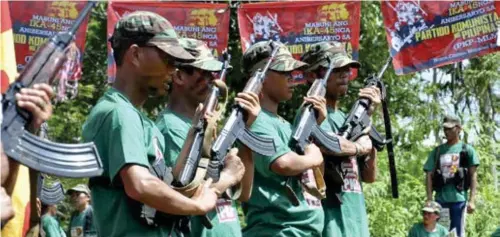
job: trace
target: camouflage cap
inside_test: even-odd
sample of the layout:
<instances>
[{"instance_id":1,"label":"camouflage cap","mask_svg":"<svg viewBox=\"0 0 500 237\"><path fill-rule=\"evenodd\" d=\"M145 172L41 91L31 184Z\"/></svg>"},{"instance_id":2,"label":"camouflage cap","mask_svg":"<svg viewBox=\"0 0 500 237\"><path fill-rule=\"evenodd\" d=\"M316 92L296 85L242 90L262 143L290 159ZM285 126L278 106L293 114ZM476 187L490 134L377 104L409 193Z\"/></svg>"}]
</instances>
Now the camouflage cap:
<instances>
[{"instance_id":1,"label":"camouflage cap","mask_svg":"<svg viewBox=\"0 0 500 237\"><path fill-rule=\"evenodd\" d=\"M206 43L200 40L189 38L180 38L179 41L181 46L193 56L195 57L195 61L190 63L185 63L181 65L187 65L204 70L214 72L221 71L223 67L223 63L218 60L212 55L211 50L206 44Z\"/></svg>"},{"instance_id":2,"label":"camouflage cap","mask_svg":"<svg viewBox=\"0 0 500 237\"><path fill-rule=\"evenodd\" d=\"M434 201L427 201L421 211L428 212L439 214L441 210L441 205L438 203Z\"/></svg>"},{"instance_id":3,"label":"camouflage cap","mask_svg":"<svg viewBox=\"0 0 500 237\"><path fill-rule=\"evenodd\" d=\"M461 126L461 121L459 117L455 115L446 115L444 119L443 120L443 127L448 128L452 128L457 126Z\"/></svg>"},{"instance_id":4,"label":"camouflage cap","mask_svg":"<svg viewBox=\"0 0 500 237\"><path fill-rule=\"evenodd\" d=\"M88 185L82 184L78 184L67 191L66 194L71 195L71 193L75 192L79 192L87 194L89 197L90 195L90 191L88 187L86 186Z\"/></svg>"},{"instance_id":5,"label":"camouflage cap","mask_svg":"<svg viewBox=\"0 0 500 237\"><path fill-rule=\"evenodd\" d=\"M284 44L278 42L266 41L262 41L256 43L249 47L243 55L241 64L242 72L246 75L251 75L260 68L264 67L268 61L270 57L274 47L281 47L278 51L274 61L270 64L270 69L277 71L286 72L293 71L308 65L301 61L294 59L292 55ZM272 43L275 46L271 46Z\"/></svg>"},{"instance_id":6,"label":"camouflage cap","mask_svg":"<svg viewBox=\"0 0 500 237\"><path fill-rule=\"evenodd\" d=\"M116 23L112 37L108 40L111 42L112 47L116 47L124 40L131 40L138 43L142 43L146 45L155 46L176 59L182 61L193 61L194 57L180 46L178 38L174 28L168 20L161 16L155 13L146 11L135 11L123 17Z\"/></svg>"},{"instance_id":7,"label":"camouflage cap","mask_svg":"<svg viewBox=\"0 0 500 237\"><path fill-rule=\"evenodd\" d=\"M301 60L311 65L305 71L311 71L316 70L320 65L326 68L329 66L329 62L325 59L329 58L331 60L333 60L334 68L339 68L348 65L352 67L358 68L362 65L360 63L350 58L345 49L345 44L339 42L333 41L325 41L316 43L310 46L309 50L301 56Z\"/></svg>"}]
</instances>

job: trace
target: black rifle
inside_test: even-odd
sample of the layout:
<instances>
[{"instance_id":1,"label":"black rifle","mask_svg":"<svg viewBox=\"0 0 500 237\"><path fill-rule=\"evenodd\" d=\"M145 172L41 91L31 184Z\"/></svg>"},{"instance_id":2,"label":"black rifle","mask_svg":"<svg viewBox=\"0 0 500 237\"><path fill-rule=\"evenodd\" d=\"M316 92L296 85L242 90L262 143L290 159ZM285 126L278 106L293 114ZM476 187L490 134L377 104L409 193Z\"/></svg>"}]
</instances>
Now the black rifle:
<instances>
[{"instance_id":1,"label":"black rifle","mask_svg":"<svg viewBox=\"0 0 500 237\"><path fill-rule=\"evenodd\" d=\"M237 102L233 107L232 111L222 130L211 148L211 159L207 168L207 178L212 178L214 182L218 182L222 168L223 168L225 157L229 150L238 139L241 142L253 151L266 156L271 156L277 151L273 139L263 138L256 135L246 128L246 112ZM275 58L280 47L271 41L269 45L273 48L272 52L267 63L264 68L259 68L252 76L247 83L243 91L244 92L253 92L259 95L267 72L271 64Z\"/></svg>"},{"instance_id":2,"label":"black rifle","mask_svg":"<svg viewBox=\"0 0 500 237\"><path fill-rule=\"evenodd\" d=\"M380 152L387 144L391 181L392 195L394 198L398 198L397 178L391 129L390 118L387 103L387 97L386 88L384 84L381 80L383 74L386 70L391 62L392 58L390 56L378 75L373 75L366 79L364 88L374 86L380 88L385 128L385 139L372 125L369 135L375 148ZM370 125L370 117L367 112L372 102L366 98L361 98L357 100L349 113L345 122L341 128L339 135L351 141L356 141L359 137L363 135L363 131Z\"/></svg>"},{"instance_id":3,"label":"black rifle","mask_svg":"<svg viewBox=\"0 0 500 237\"><path fill-rule=\"evenodd\" d=\"M58 176L76 178L99 176L102 172L102 164L95 146L93 143L78 144L65 144L46 141L32 134L25 130L33 117L30 113L18 107L15 95L23 88L30 87L38 83L50 83L64 62L66 57L65 52L67 47L72 41L77 30L87 15L95 5L95 2L89 2L75 21L71 29L67 32L61 32L50 38L46 44L40 48L26 67L22 72L17 81L10 86L2 100L3 113L4 117L1 127L1 138L4 149L7 156L28 167L41 172Z\"/></svg>"},{"instance_id":4,"label":"black rifle","mask_svg":"<svg viewBox=\"0 0 500 237\"><path fill-rule=\"evenodd\" d=\"M300 111L300 116L295 125L290 143L290 147L299 155L304 155L305 147L313 140L320 145L328 150L328 151L337 153L341 151L340 144L338 138L334 134L333 136L323 131L317 123L317 112L310 103L306 103ZM307 96L317 96L324 97L326 93L326 84L331 73L334 67L333 65L334 61L327 59L329 62L329 66L323 78L317 78L312 85L307 93ZM310 190L315 192L317 197L324 198L325 196L326 187L321 172L317 169L313 169L315 181L316 190ZM294 205L299 205L298 199L291 188L287 187L287 194ZM302 181L306 183L311 181L307 179Z\"/></svg>"},{"instance_id":5,"label":"black rifle","mask_svg":"<svg viewBox=\"0 0 500 237\"><path fill-rule=\"evenodd\" d=\"M308 103L301 109L301 114L296 125L294 127L292 138L290 145L299 155L304 155L305 146L311 142L311 138L325 148L331 152L340 152L341 150L338 138L323 131L317 124L317 112L313 107L313 105ZM329 62L329 67L323 78L316 79L307 93L307 96L315 96L324 97L326 93L326 83L333 69L333 61Z\"/></svg>"},{"instance_id":6,"label":"black rifle","mask_svg":"<svg viewBox=\"0 0 500 237\"><path fill-rule=\"evenodd\" d=\"M204 118L204 114L208 111L214 112L218 104L220 96L228 93L223 91L221 95L221 88L213 84L210 87L210 93L205 100L203 104L203 109L200 114L199 118L195 118L196 124L191 128L193 132L192 136L188 137L181 151L187 150L187 156L185 159L183 167L179 174L174 180L173 186L184 187L193 181L198 166L202 155L205 137L205 133L208 123ZM231 55L226 51L223 52L224 66L217 80L224 81L230 67L230 63ZM184 160L183 158L179 158L179 161ZM205 155L209 156L208 151Z\"/></svg>"}]
</instances>

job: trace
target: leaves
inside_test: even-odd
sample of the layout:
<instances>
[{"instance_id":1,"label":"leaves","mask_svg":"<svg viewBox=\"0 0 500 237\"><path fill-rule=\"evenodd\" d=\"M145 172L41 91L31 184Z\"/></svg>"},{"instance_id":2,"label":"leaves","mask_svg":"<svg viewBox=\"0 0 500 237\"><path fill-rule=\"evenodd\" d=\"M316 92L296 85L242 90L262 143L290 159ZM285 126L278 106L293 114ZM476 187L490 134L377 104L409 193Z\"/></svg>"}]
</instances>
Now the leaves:
<instances>
[{"instance_id":1,"label":"leaves","mask_svg":"<svg viewBox=\"0 0 500 237\"><path fill-rule=\"evenodd\" d=\"M453 79L446 73L452 69L452 65L411 75L396 76L391 66L382 78L387 87L387 95L394 139L400 198L392 200L386 150L379 153L377 182L363 185L370 223L371 236L382 237L389 236L399 237L406 236L411 225L421 220L420 209L425 199L423 164L433 146L441 142L441 119L446 112L456 112L461 115L464 121L464 140L474 137L474 147L478 153L481 164L478 170L479 189L476 204L477 208L476 213L467 217L467 236L489 236L499 224L497 220L500 215L500 193L494 189L492 169L500 151L498 142L493 134L499 131L498 114L500 107L500 98L498 90L500 74L500 54L496 53L468 60L461 77ZM90 111L107 88L106 13L107 2L99 2L92 13L87 35L83 66L83 77L80 82L79 93L75 99L55 105L54 115L49 122L49 135L52 141L71 143L80 141L82 125ZM379 71L389 54L387 42L380 12L380 2L363 1L362 4L360 49L359 53L362 66L358 73L358 78L351 82L347 96L342 99L341 109L347 113L356 99L359 90L368 76ZM229 47L234 68L228 78L227 84L230 88L230 100L244 87L245 81L240 70L240 62L242 54L235 8L231 10ZM279 106L280 115L291 122L297 109L302 102L302 97L308 89L306 85L297 87L293 98ZM168 98L160 98L146 102L144 110L153 120L165 105ZM66 190L79 183L86 183L86 179L61 179ZM373 122L379 131L384 131L381 109L374 116ZM63 202L61 211L69 215L69 203ZM241 208L239 214L243 226L245 225ZM237 1L230 1L232 5L242 3ZM226 109L226 115L231 110ZM64 226L67 220L63 219ZM232 106L231 101L227 106Z\"/></svg>"}]
</instances>

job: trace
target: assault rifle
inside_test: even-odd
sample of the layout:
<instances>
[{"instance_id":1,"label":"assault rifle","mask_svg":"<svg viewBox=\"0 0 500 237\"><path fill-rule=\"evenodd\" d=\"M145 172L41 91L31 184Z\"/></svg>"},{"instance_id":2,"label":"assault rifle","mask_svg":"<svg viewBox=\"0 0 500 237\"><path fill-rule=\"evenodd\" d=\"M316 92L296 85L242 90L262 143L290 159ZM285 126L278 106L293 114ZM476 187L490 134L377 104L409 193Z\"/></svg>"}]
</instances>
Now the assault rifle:
<instances>
[{"instance_id":1,"label":"assault rifle","mask_svg":"<svg viewBox=\"0 0 500 237\"><path fill-rule=\"evenodd\" d=\"M7 156L28 167L41 172L63 177L78 178L98 176L102 173L102 164L94 144L92 143L78 144L65 144L46 141L26 131L26 128L32 119L32 115L28 112L18 107L15 95L23 88L30 87L38 83L50 83L61 67L66 57L66 49L73 39L77 30L87 15L95 5L95 2L89 2L80 14L71 29L67 32L60 32L48 40L48 42L37 51L33 58L22 72L17 81L10 86L2 100L3 115L4 117L1 126L1 138L4 149Z\"/></svg>"},{"instance_id":2,"label":"assault rifle","mask_svg":"<svg viewBox=\"0 0 500 237\"><path fill-rule=\"evenodd\" d=\"M227 97L227 88L224 83L227 74L230 67L230 62L231 56L226 50L224 53L223 51L224 65L223 70L222 70L218 79L214 81L210 87L210 92L203 104L203 108L198 118L194 118L195 124L191 128L181 151L181 157L179 161L184 163L179 173L174 171L174 180L173 185L179 187L184 187L191 183L195 179L196 171L200 163L201 156L210 157L210 152L211 138L207 137L206 139L206 132L210 133L211 131L206 131L209 123L204 117L208 110L209 112L214 113L218 105L219 100L226 99ZM207 144L203 141L208 139ZM186 156L185 160L182 156ZM209 149L205 149L206 146Z\"/></svg>"},{"instance_id":3,"label":"assault rifle","mask_svg":"<svg viewBox=\"0 0 500 237\"><path fill-rule=\"evenodd\" d=\"M380 89L385 128L385 139L372 125L369 135L375 148L380 152L387 144L391 181L392 195L394 198L398 198L397 178L392 137L391 127L389 113L387 103L387 97L386 88L384 84L381 80L383 74L386 70L391 62L392 58L390 56L378 75L373 75L366 79L365 83L365 87L377 86ZM368 114L368 110L372 102L366 98L361 98L357 100L349 113L345 122L341 128L339 135L351 141L356 141L359 137L363 135L363 131L370 125L370 117Z\"/></svg>"},{"instance_id":4,"label":"assault rifle","mask_svg":"<svg viewBox=\"0 0 500 237\"><path fill-rule=\"evenodd\" d=\"M274 140L260 137L256 135L246 128L246 112L239 104L235 104L228 119L224 125L222 130L211 148L211 159L208 165L207 172L207 178L212 178L214 182L218 182L222 168L224 163L224 159L229 150L237 140L238 140L252 150L262 155L269 156L273 155L276 151ZM279 50L280 46L276 45L271 41L269 45L273 48L273 50L266 65L255 72L249 80L244 88L243 92L253 92L259 94L260 93L265 76L271 64L274 60Z\"/></svg>"},{"instance_id":5,"label":"assault rifle","mask_svg":"<svg viewBox=\"0 0 500 237\"><path fill-rule=\"evenodd\" d=\"M295 126L292 134L292 138L290 142L290 146L298 155L304 155L305 147L313 140L329 151L337 153L341 151L339 141L337 137L326 133L317 125L317 112L309 102L301 108L300 116ZM321 171L316 167L313 171L315 180L309 180L307 173L307 170L302 176L302 181L306 186L309 192L321 199L326 198L326 186ZM326 93L326 84L331 73L334 67L333 65L334 61L327 59L329 62L329 66L323 78L317 78L307 93L307 96L317 96L324 97ZM294 205L298 205L299 204L298 200L291 189L287 189L289 197Z\"/></svg>"}]
</instances>

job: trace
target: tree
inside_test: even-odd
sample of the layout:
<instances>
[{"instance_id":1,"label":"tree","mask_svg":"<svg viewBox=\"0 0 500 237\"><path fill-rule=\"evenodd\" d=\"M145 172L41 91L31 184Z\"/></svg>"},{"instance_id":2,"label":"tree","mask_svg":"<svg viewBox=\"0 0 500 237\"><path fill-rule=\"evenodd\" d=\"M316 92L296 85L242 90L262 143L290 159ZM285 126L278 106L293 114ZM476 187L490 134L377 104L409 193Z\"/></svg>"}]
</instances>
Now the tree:
<instances>
[{"instance_id":1,"label":"tree","mask_svg":"<svg viewBox=\"0 0 500 237\"><path fill-rule=\"evenodd\" d=\"M498 225L490 220L497 220L500 215L500 194L494 190L491 168L499 153L500 148L497 141L491 138L493 133L499 131L498 120L499 97L494 88L498 87L500 62L500 54L491 54L486 56L472 59L463 72L462 76L447 82L444 77L454 66L448 66L411 75L397 76L390 67L384 75L383 80L387 87L387 95L392 125L399 184L400 199L393 199L390 195L390 184L386 151L380 152L378 160L379 171L377 183L363 186L369 215L371 235L376 237L395 236L405 236L411 225L421 219L420 208L425 198L423 164L433 146L424 146L430 142L435 145L440 142L439 135L441 118L447 111L442 108L448 104L441 103L450 97L455 112L466 114L469 119L465 123L465 134L477 133L474 146L479 154L481 162L478 174L479 186L477 201L477 212L467 218L468 236L489 236ZM106 24L106 3L99 3L92 13L87 35L83 66L83 77L80 83L80 92L76 98L56 105L54 115L49 122L51 140L62 142L75 142L80 141L82 125L91 108L106 89ZM360 52L360 60L362 67L358 73L358 78L351 82L348 95L342 103L342 110L348 112L357 97L357 92L363 85L363 79L379 71L388 56L388 47L382 22L379 2L362 2ZM243 76L240 71L241 47L237 23L236 12L233 8L231 12L229 47L234 68L227 82L230 89L230 101L244 86ZM293 99L279 106L279 113L286 119L291 121L308 87L303 85L298 87ZM157 114L165 105L165 97L146 104L145 111L154 119ZM377 113L373 121L379 131L383 131L383 120L381 113ZM87 180L62 179L65 189ZM247 2L227 1L233 5ZM425 75L430 73L431 78Z\"/></svg>"}]
</instances>

